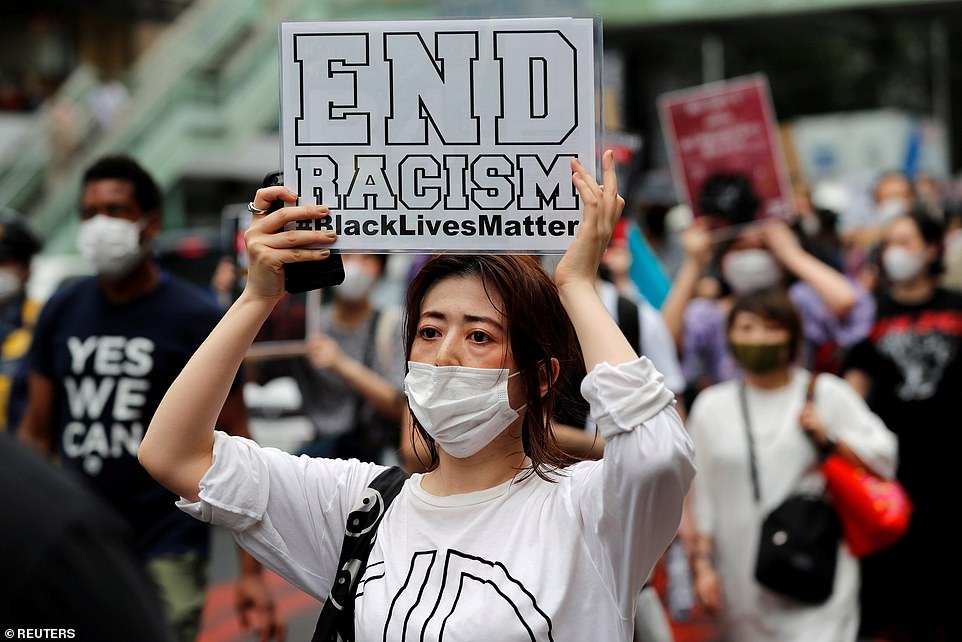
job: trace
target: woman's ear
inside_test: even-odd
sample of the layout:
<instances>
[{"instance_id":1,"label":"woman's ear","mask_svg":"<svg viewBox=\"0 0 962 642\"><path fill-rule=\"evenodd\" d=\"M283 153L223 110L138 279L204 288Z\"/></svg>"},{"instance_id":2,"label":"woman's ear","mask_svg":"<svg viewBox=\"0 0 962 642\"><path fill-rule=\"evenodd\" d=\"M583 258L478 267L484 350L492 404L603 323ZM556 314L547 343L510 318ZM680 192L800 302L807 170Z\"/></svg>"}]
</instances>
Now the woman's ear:
<instances>
[{"instance_id":1,"label":"woman's ear","mask_svg":"<svg viewBox=\"0 0 962 642\"><path fill-rule=\"evenodd\" d=\"M557 358L552 357L549 361L550 365L550 381L546 367L545 362L539 363L539 372L540 394L543 398L545 396L549 387L549 384L552 385L556 382L560 372L560 364Z\"/></svg>"}]
</instances>

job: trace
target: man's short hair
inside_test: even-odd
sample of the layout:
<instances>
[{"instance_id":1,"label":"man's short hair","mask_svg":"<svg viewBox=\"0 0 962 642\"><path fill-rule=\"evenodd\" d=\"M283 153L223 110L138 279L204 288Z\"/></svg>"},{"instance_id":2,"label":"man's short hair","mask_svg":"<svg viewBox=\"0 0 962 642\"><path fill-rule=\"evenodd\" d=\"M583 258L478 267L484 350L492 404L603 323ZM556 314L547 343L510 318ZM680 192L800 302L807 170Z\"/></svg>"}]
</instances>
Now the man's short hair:
<instances>
[{"instance_id":1,"label":"man's short hair","mask_svg":"<svg viewBox=\"0 0 962 642\"><path fill-rule=\"evenodd\" d=\"M115 155L101 158L92 165L84 172L82 180L83 185L98 180L122 180L129 181L134 189L134 198L144 214L160 209L162 205L162 197L160 189L149 173L134 159L125 155Z\"/></svg>"}]
</instances>

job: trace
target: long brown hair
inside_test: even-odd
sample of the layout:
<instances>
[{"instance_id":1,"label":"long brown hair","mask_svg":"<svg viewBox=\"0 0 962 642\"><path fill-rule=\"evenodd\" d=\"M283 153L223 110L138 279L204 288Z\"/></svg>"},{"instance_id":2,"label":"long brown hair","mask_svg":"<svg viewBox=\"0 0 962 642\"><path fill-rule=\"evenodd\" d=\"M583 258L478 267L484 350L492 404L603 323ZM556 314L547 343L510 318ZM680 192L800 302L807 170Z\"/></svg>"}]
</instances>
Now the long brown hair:
<instances>
[{"instance_id":1,"label":"long brown hair","mask_svg":"<svg viewBox=\"0 0 962 642\"><path fill-rule=\"evenodd\" d=\"M510 348L524 385L527 405L522 424L522 446L532 465L526 476L533 472L551 482L549 473L580 461L562 451L550 426L550 417L568 376L583 370L582 357L573 326L561 303L556 286L534 257L518 255L437 255L429 259L408 286L405 310L405 356L409 359L416 334L423 300L430 289L441 280L451 277L475 277L479 279L489 299L505 320ZM436 444L412 414L413 425L427 445L431 460L427 467L431 471L440 463ZM560 371L557 381L551 382L551 359L558 359ZM539 388L546 382L548 391L543 397ZM501 308L495 303L499 297Z\"/></svg>"}]
</instances>

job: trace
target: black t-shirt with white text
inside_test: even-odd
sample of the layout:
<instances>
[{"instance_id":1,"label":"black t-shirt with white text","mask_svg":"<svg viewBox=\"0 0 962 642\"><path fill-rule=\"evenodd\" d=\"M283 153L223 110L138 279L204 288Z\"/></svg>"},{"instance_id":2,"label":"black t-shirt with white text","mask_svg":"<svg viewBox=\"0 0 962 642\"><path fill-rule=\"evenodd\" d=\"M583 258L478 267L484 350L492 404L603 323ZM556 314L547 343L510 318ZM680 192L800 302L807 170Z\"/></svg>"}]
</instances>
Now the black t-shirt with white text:
<instances>
[{"instance_id":1,"label":"black t-shirt with white text","mask_svg":"<svg viewBox=\"0 0 962 642\"><path fill-rule=\"evenodd\" d=\"M220 318L221 311L203 291L164 272L157 288L133 301L121 304L112 303L103 294L94 278L83 279L58 291L44 307L36 328L30 357L32 370L52 380L55 390L54 444L63 466L80 474L92 488L130 522L142 552L148 557L194 551L206 556L208 544L207 526L176 509L176 497L153 480L135 458L145 431L166 390Z\"/></svg>"}]
</instances>

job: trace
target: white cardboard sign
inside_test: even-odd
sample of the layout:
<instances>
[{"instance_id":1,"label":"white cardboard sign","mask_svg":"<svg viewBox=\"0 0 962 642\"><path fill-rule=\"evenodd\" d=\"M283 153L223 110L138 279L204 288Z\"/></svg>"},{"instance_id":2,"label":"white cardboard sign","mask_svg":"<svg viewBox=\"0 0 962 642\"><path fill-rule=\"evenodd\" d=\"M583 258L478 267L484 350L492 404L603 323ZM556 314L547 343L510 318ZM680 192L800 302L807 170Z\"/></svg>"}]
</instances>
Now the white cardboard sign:
<instances>
[{"instance_id":1,"label":"white cardboard sign","mask_svg":"<svg viewBox=\"0 0 962 642\"><path fill-rule=\"evenodd\" d=\"M595 111L594 24L591 18L392 21L380 22L290 22L281 24L281 102L282 166L285 185L300 195L299 204L327 204L332 210L326 227L338 230L337 248L346 251L562 253L569 245L580 221L580 201L570 179L570 159L577 156L587 168L595 167ZM311 230L315 222L303 221L297 224Z\"/></svg>"}]
</instances>

